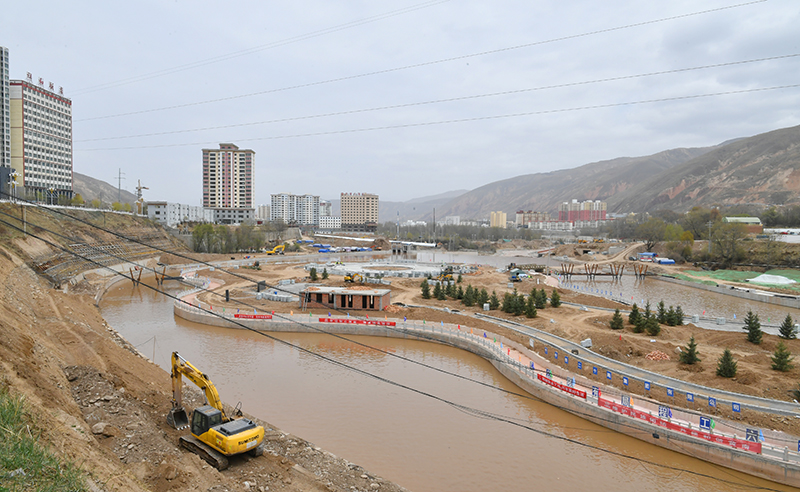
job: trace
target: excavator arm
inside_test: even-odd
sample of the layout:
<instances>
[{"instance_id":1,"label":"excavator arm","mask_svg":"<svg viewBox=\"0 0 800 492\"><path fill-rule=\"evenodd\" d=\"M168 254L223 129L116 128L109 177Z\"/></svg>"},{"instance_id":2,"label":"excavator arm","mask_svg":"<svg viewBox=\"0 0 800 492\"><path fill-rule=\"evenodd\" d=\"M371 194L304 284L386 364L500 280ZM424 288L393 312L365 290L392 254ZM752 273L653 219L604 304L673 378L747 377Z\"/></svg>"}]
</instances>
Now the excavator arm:
<instances>
[{"instance_id":1,"label":"excavator arm","mask_svg":"<svg viewBox=\"0 0 800 492\"><path fill-rule=\"evenodd\" d=\"M172 408L167 418L169 423L174 427L178 429L182 429L188 427L189 423L189 418L182 404L182 377L184 376L197 386L204 392L207 403L222 413L222 421L226 422L229 420L224 410L218 393L214 385L207 376L185 359L180 356L177 351L172 353L172 369L171 374L173 390Z\"/></svg>"}]
</instances>

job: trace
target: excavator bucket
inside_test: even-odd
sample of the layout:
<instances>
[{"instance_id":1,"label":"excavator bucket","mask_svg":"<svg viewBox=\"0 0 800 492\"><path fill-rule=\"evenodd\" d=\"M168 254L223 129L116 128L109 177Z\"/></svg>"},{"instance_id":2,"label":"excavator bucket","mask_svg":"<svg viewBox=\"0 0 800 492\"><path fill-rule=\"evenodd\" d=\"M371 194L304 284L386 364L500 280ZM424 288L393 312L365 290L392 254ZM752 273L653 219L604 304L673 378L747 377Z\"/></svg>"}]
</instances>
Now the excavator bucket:
<instances>
[{"instance_id":1,"label":"excavator bucket","mask_svg":"<svg viewBox=\"0 0 800 492\"><path fill-rule=\"evenodd\" d=\"M181 430L189 427L189 420L188 416L186 412L183 408L174 408L170 410L167 416L167 421L170 425L176 429Z\"/></svg>"}]
</instances>

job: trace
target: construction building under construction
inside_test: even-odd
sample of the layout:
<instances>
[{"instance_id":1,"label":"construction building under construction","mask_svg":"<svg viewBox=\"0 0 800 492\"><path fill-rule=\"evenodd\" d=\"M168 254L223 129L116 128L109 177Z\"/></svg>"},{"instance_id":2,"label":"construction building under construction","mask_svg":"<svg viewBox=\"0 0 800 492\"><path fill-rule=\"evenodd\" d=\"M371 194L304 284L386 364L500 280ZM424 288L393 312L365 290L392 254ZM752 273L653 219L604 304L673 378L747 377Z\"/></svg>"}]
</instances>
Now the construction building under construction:
<instances>
[{"instance_id":1,"label":"construction building under construction","mask_svg":"<svg viewBox=\"0 0 800 492\"><path fill-rule=\"evenodd\" d=\"M364 310L380 311L391 304L391 289L371 289L359 286L354 288L339 287L312 286L300 291L300 309L322 308L327 309L341 309Z\"/></svg>"}]
</instances>

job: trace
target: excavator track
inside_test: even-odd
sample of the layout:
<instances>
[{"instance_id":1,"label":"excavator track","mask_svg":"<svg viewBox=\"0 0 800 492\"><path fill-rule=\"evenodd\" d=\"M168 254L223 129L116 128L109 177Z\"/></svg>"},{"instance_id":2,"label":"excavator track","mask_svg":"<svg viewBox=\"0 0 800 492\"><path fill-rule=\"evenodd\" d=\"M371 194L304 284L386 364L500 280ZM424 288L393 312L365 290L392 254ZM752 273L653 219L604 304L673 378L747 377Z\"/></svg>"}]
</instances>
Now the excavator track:
<instances>
[{"instance_id":1,"label":"excavator track","mask_svg":"<svg viewBox=\"0 0 800 492\"><path fill-rule=\"evenodd\" d=\"M180 445L196 454L212 466L218 470L226 470L229 466L229 460L225 456L199 440L193 436L189 435L190 436L181 436L179 439Z\"/></svg>"}]
</instances>

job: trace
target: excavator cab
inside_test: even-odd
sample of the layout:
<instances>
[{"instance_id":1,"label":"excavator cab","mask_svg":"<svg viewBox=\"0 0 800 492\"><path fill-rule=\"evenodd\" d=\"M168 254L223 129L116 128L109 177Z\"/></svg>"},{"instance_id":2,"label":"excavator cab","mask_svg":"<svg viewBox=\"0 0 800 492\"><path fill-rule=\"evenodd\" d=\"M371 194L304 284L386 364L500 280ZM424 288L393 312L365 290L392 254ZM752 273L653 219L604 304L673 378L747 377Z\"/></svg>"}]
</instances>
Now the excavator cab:
<instances>
[{"instance_id":1,"label":"excavator cab","mask_svg":"<svg viewBox=\"0 0 800 492\"><path fill-rule=\"evenodd\" d=\"M219 425L222 423L222 413L218 410L208 405L205 405L194 410L192 416L191 433L196 436L200 436L206 433L209 429Z\"/></svg>"}]
</instances>

